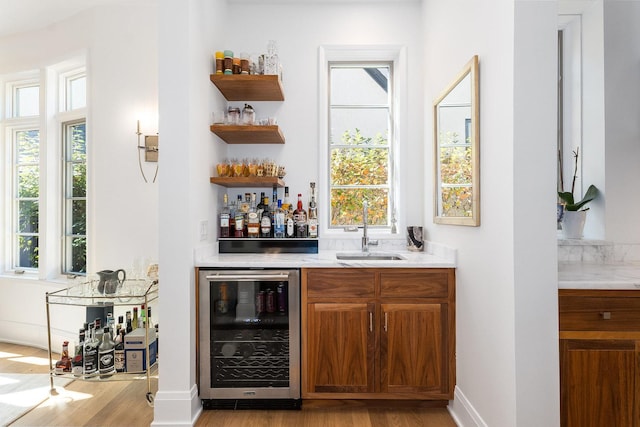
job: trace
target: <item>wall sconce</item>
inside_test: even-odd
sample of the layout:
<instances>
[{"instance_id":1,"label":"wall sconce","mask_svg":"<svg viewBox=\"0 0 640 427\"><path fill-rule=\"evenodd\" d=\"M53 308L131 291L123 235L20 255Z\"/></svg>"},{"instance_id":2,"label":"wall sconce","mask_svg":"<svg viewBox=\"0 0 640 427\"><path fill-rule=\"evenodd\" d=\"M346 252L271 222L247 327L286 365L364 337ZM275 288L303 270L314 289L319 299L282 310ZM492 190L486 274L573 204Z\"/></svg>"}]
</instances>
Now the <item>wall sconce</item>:
<instances>
[{"instance_id":1,"label":"wall sconce","mask_svg":"<svg viewBox=\"0 0 640 427\"><path fill-rule=\"evenodd\" d=\"M140 131L140 119L137 122L137 129L136 133L138 137L137 147L138 149L138 160L140 171L146 184L148 181L142 167L141 151L144 151L146 162L156 162L156 169L152 183L155 183L157 177L158 171L158 135L144 135L144 145L140 143L143 135Z\"/></svg>"}]
</instances>

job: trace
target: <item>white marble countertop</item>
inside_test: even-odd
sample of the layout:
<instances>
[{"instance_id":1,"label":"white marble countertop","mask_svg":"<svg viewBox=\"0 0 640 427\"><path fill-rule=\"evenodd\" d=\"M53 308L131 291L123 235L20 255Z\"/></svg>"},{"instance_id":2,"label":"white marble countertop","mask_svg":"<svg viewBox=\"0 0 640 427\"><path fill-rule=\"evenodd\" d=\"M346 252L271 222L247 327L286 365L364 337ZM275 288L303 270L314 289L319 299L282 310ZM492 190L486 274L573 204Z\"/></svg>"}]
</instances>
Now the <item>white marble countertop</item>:
<instances>
[{"instance_id":1,"label":"white marble countertop","mask_svg":"<svg viewBox=\"0 0 640 427\"><path fill-rule=\"evenodd\" d=\"M260 267L293 268L311 267L316 268L366 268L386 268L390 267L397 268L455 268L455 262L431 254L420 252L396 251L392 253L401 255L405 259L401 260L340 260L336 259L336 253L341 251L321 250L316 254L299 254L279 253L257 254L215 254L201 259L195 264L199 267Z\"/></svg>"},{"instance_id":2,"label":"white marble countertop","mask_svg":"<svg viewBox=\"0 0 640 427\"><path fill-rule=\"evenodd\" d=\"M576 262L561 262L558 266L558 285L559 289L594 289L617 290L640 290L640 262L627 262L621 263L609 263L605 264Z\"/></svg>"},{"instance_id":3,"label":"white marble countertop","mask_svg":"<svg viewBox=\"0 0 640 427\"><path fill-rule=\"evenodd\" d=\"M195 256L195 266L200 267L208 267L225 268L229 267L286 268L390 268L456 268L456 250L429 242L424 252L417 252L407 251L405 243L400 244L396 241L381 242L380 247L372 247L369 253L391 253L403 256L403 260L338 260L335 254L345 252L358 254L359 250L350 242L337 242L321 242L319 252L314 254L278 253L239 254L221 254L214 250L197 252Z\"/></svg>"}]
</instances>

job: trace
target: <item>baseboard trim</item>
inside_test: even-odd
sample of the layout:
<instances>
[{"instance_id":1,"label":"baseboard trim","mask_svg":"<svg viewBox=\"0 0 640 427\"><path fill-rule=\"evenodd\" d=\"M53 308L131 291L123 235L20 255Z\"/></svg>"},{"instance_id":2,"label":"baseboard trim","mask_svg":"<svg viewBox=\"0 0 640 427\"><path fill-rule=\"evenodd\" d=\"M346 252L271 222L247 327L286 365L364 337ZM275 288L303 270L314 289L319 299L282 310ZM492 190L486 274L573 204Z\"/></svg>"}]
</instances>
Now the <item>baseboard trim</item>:
<instances>
[{"instance_id":1,"label":"baseboard trim","mask_svg":"<svg viewBox=\"0 0 640 427\"><path fill-rule=\"evenodd\" d=\"M454 392L454 400L450 402L448 409L457 426L462 427L488 427L488 426L458 386L456 386Z\"/></svg>"},{"instance_id":2,"label":"baseboard trim","mask_svg":"<svg viewBox=\"0 0 640 427\"><path fill-rule=\"evenodd\" d=\"M164 426L187 427L193 426L202 413L202 404L198 394L197 386L193 385L190 391L163 391L159 390L156 394L154 402L154 419L150 426Z\"/></svg>"}]
</instances>

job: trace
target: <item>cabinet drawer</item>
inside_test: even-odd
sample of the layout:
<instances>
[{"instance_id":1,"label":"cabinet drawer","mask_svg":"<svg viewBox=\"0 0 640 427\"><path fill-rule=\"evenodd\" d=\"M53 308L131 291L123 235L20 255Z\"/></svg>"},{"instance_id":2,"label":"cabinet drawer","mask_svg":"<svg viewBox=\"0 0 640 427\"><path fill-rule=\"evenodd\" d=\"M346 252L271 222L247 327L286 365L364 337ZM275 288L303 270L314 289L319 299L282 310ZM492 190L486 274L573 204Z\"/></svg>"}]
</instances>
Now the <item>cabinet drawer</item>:
<instances>
[{"instance_id":1,"label":"cabinet drawer","mask_svg":"<svg viewBox=\"0 0 640 427\"><path fill-rule=\"evenodd\" d=\"M309 298L322 298L326 297L343 298L373 298L375 295L375 273L361 270L337 269L316 269L307 271L307 294Z\"/></svg>"},{"instance_id":2,"label":"cabinet drawer","mask_svg":"<svg viewBox=\"0 0 640 427\"><path fill-rule=\"evenodd\" d=\"M395 272L391 271L381 273L381 297L422 298L447 298L449 287L449 271L445 270L416 271L405 270Z\"/></svg>"},{"instance_id":3,"label":"cabinet drawer","mask_svg":"<svg viewBox=\"0 0 640 427\"><path fill-rule=\"evenodd\" d=\"M640 298L636 297L578 296L561 296L559 298L559 326L561 331L640 331Z\"/></svg>"}]
</instances>

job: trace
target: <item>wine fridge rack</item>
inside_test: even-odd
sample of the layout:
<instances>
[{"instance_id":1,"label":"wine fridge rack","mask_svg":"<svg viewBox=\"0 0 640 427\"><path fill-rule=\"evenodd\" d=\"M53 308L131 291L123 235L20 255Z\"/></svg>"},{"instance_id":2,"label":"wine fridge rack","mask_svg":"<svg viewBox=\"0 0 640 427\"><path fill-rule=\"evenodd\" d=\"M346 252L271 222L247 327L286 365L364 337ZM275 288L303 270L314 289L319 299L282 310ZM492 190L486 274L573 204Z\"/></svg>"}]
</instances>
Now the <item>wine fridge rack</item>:
<instances>
[{"instance_id":1,"label":"wine fridge rack","mask_svg":"<svg viewBox=\"0 0 640 427\"><path fill-rule=\"evenodd\" d=\"M289 385L289 329L280 329L258 330L245 329L243 330L213 330L211 343L212 349L211 353L212 378L212 385L217 386L234 388L241 387L285 387Z\"/></svg>"}]
</instances>

